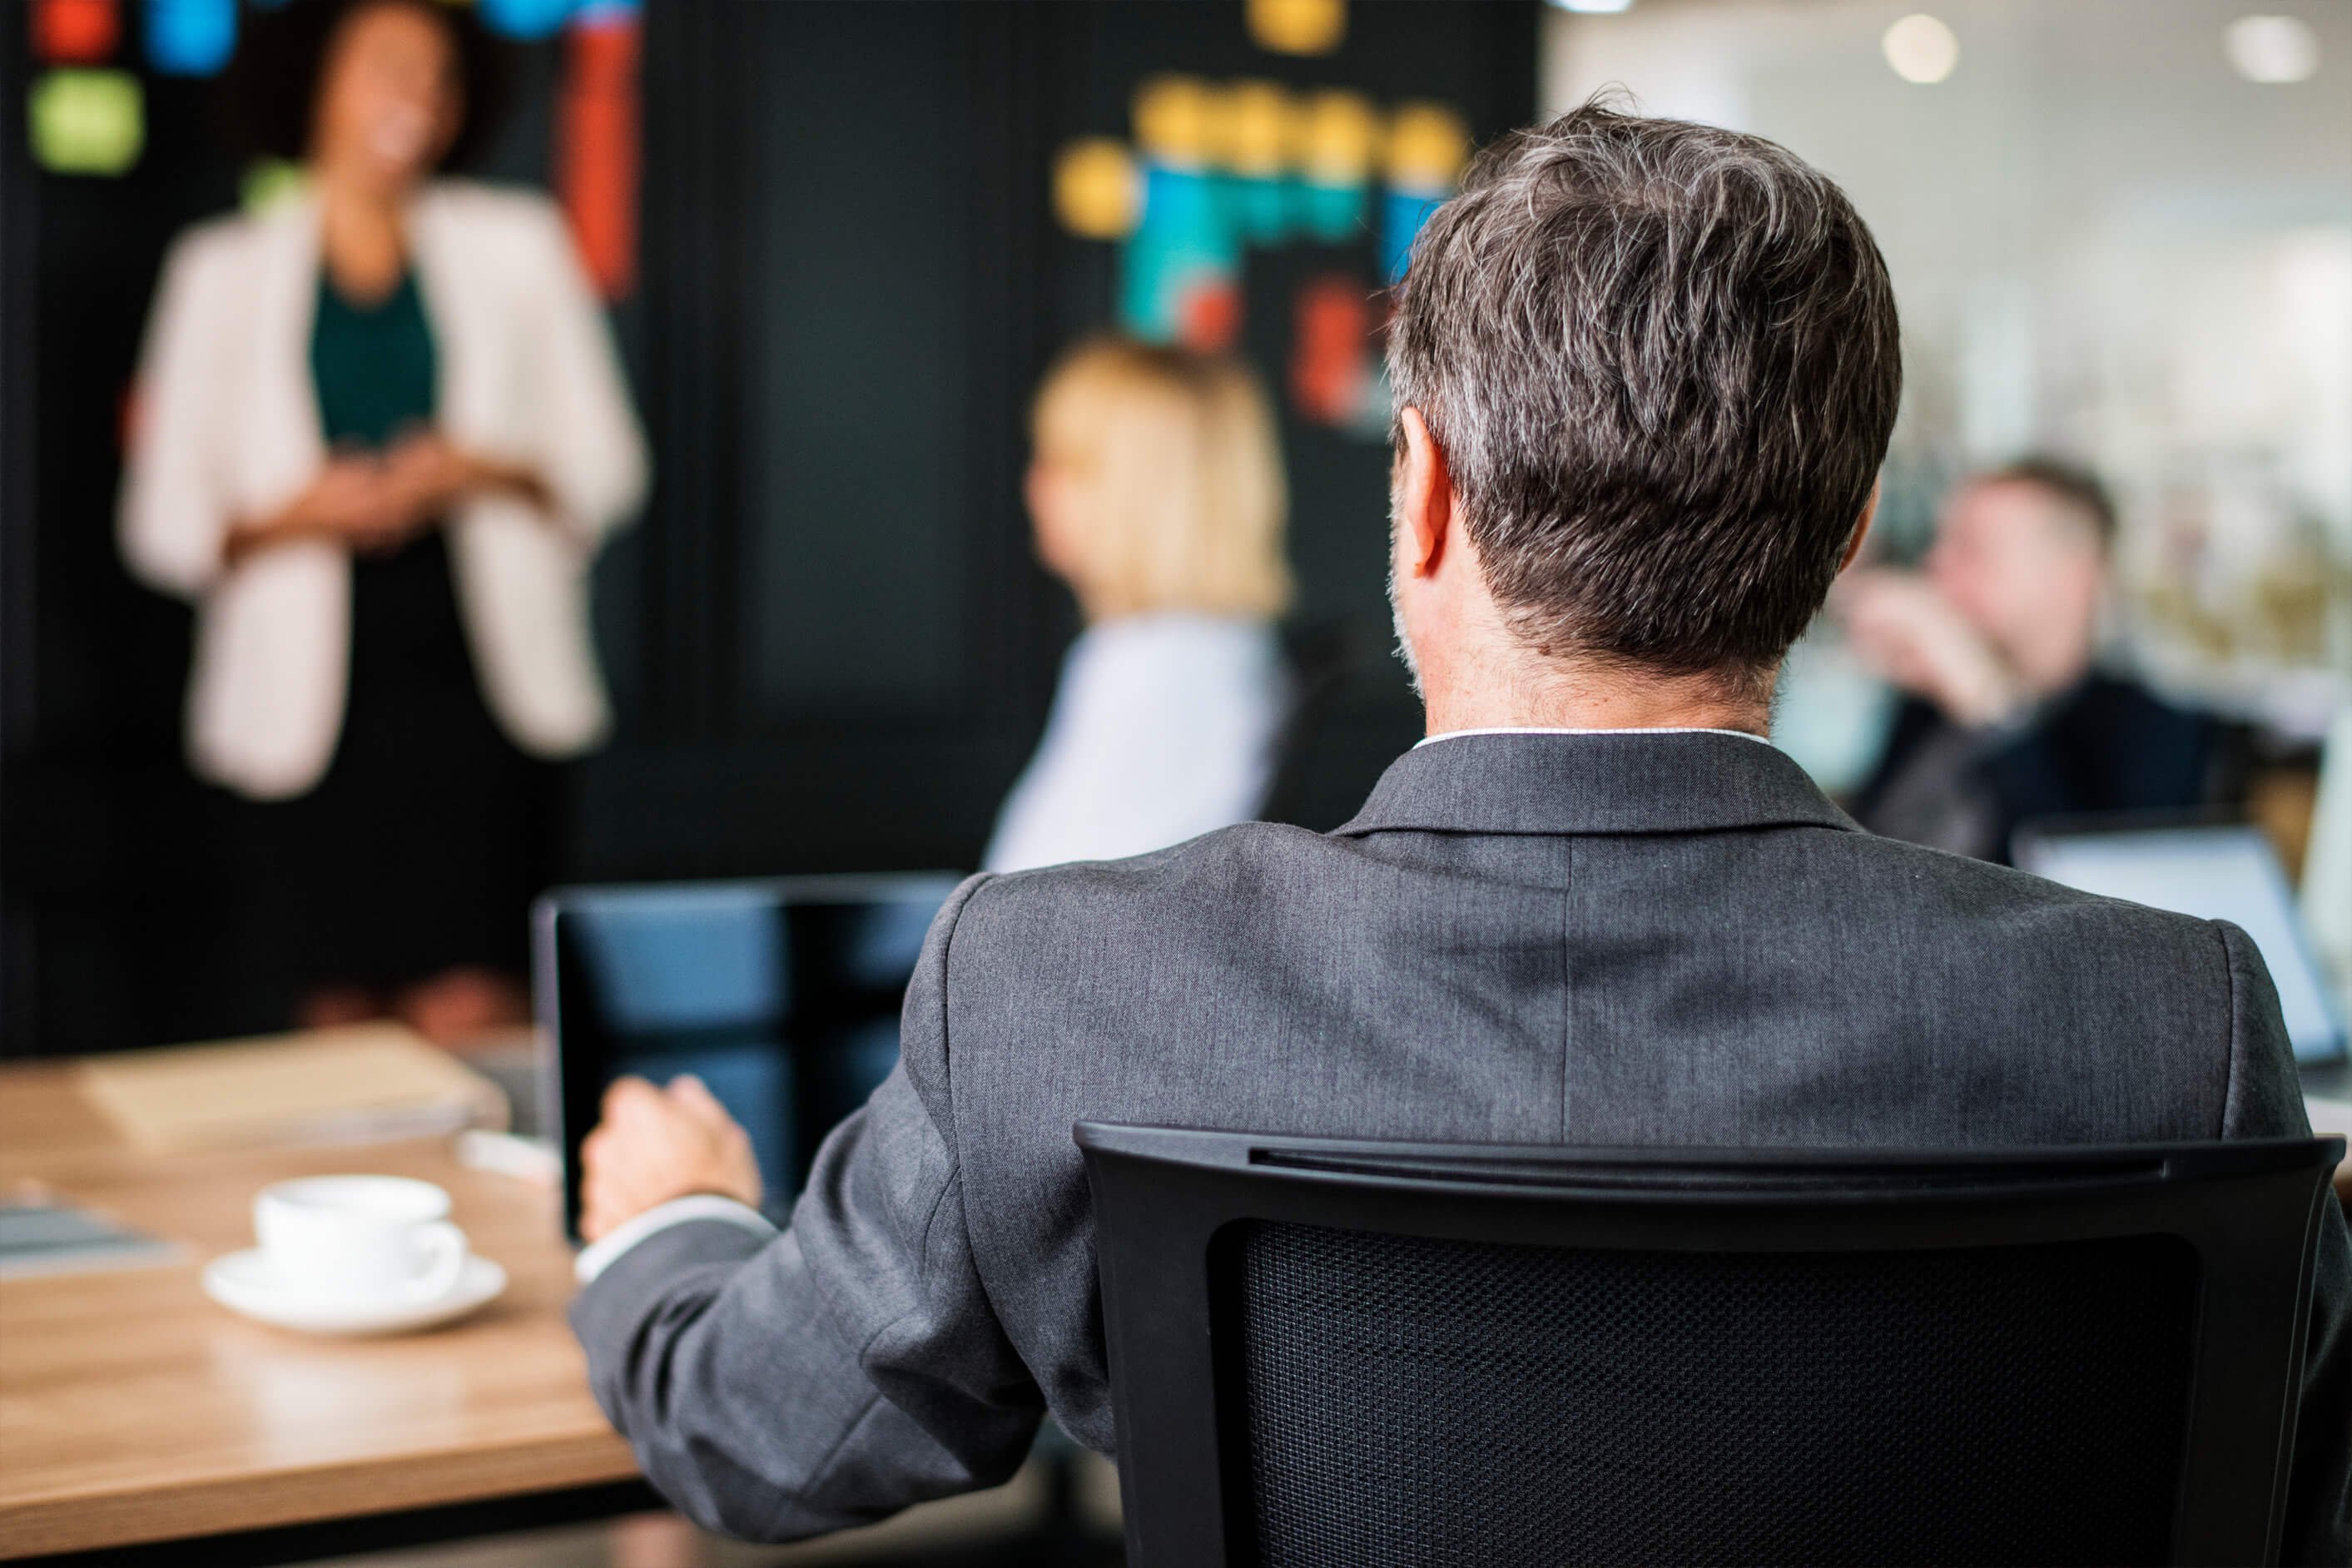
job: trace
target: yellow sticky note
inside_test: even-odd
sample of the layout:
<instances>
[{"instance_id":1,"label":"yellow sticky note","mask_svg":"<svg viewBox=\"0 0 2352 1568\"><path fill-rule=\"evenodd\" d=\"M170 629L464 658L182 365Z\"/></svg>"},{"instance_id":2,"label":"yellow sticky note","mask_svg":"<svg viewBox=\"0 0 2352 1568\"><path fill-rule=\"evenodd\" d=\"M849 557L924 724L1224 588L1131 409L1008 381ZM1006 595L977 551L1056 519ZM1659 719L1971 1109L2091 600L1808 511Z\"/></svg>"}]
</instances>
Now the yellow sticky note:
<instances>
[{"instance_id":1,"label":"yellow sticky note","mask_svg":"<svg viewBox=\"0 0 2352 1568\"><path fill-rule=\"evenodd\" d=\"M1317 56L1334 52L1344 39L1347 24L1347 0L1246 0L1245 21L1251 38L1261 47L1272 52L1300 56Z\"/></svg>"},{"instance_id":2,"label":"yellow sticky note","mask_svg":"<svg viewBox=\"0 0 2352 1568\"><path fill-rule=\"evenodd\" d=\"M1057 154L1053 174L1054 207L1065 228L1088 239L1114 240L1125 237L1135 229L1142 203L1141 180L1133 159L1120 143L1107 138L1092 137L1073 140Z\"/></svg>"},{"instance_id":3,"label":"yellow sticky note","mask_svg":"<svg viewBox=\"0 0 2352 1568\"><path fill-rule=\"evenodd\" d=\"M116 69L59 68L42 73L32 82L27 96L28 140L36 163L51 173L112 176L121 174L137 162L143 146L143 98L136 77Z\"/></svg>"}]
</instances>

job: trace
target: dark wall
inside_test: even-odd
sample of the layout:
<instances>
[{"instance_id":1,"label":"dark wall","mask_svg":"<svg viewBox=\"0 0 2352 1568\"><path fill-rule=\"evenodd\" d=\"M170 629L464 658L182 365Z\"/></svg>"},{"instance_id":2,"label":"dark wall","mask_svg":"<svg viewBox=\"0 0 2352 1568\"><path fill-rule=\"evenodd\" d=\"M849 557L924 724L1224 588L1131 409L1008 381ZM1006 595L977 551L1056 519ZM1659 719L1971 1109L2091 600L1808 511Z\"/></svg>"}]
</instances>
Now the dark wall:
<instances>
[{"instance_id":1,"label":"dark wall","mask_svg":"<svg viewBox=\"0 0 2352 1568\"><path fill-rule=\"evenodd\" d=\"M139 1037L195 984L200 958L166 940L167 927L194 914L186 895L196 869L185 825L200 794L177 763L178 684L185 672L190 618L184 607L135 587L113 556L111 522L124 396L161 249L179 226L232 203L235 171L214 151L208 87L186 82L149 82L147 153L126 177L103 181L34 176L24 147L25 41L22 14L12 8L1 31L7 129L0 193L7 310L0 332L7 388L5 491L0 491L0 668L5 668L5 773L0 775L0 925L1 1044L12 1051L49 1038L105 1044Z\"/></svg>"},{"instance_id":2,"label":"dark wall","mask_svg":"<svg viewBox=\"0 0 2352 1568\"><path fill-rule=\"evenodd\" d=\"M1154 71L1261 77L1454 102L1482 138L1533 112L1537 7L1532 2L1356 4L1347 43L1332 57L1291 60L1253 47L1237 5L748 3L744 0L657 0L646 9L642 285L616 318L657 463L648 514L599 563L597 617L622 723L613 746L572 770L566 870L578 879L972 865L1003 791L1034 742L1075 617L1066 595L1032 564L1018 491L1028 395L1054 351L1109 319L1115 250L1063 235L1046 210L1051 154L1072 134L1127 135L1131 89ZM232 206L238 165L215 132L209 85L149 81L149 152L130 176L111 181L41 176L25 163L23 28L0 28L7 109L0 172L0 1052L68 1051L184 1038L239 1026L214 945L217 799L186 777L177 731L191 617L124 576L110 538L121 408L162 248L183 225ZM1343 673L1319 707L1281 792L1285 816L1324 827L1347 816L1419 721L1387 646L1384 449L1285 416L1303 647ZM1294 288L1335 265L1371 278L1370 243L1252 254L1244 348L1279 386ZM489 173L543 180L557 50L535 46Z\"/></svg>"},{"instance_id":3,"label":"dark wall","mask_svg":"<svg viewBox=\"0 0 2352 1568\"><path fill-rule=\"evenodd\" d=\"M1537 5L1439 3L1356 4L1344 46L1319 59L1276 57L1250 43L1240 5L662 5L650 12L648 116L646 401L663 465L648 534L637 724L583 772L577 864L591 874L972 865L1002 795L1034 743L1074 619L1066 596L1032 566L1018 493L1026 400L1054 351L1108 321L1117 254L1059 231L1046 207L1052 153L1078 133L1126 136L1134 86L1162 70L1354 88L1381 101L1434 97L1464 110L1482 139L1533 113ZM1301 631L1316 659L1348 665L1281 792L1286 816L1327 827L1351 813L1381 767L1417 734L1418 712L1387 649L1384 447L1285 416ZM1251 253L1245 348L1278 389L1288 348L1288 300L1308 275L1338 267L1375 282L1369 236L1363 243Z\"/></svg>"}]
</instances>

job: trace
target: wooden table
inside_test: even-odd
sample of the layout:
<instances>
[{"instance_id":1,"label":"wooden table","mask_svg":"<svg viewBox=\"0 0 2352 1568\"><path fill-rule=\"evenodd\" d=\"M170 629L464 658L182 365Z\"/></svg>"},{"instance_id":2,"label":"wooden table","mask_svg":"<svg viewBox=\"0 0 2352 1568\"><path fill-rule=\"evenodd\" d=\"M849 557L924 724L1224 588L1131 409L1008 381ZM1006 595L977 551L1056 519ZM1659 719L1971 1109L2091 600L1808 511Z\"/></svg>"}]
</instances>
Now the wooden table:
<instances>
[{"instance_id":1,"label":"wooden table","mask_svg":"<svg viewBox=\"0 0 2352 1568\"><path fill-rule=\"evenodd\" d=\"M572 1282L554 1193L457 1166L444 1140L330 1150L147 1158L126 1147L77 1090L69 1067L0 1068L0 1188L32 1180L187 1247L184 1263L0 1282L0 1559L220 1534L560 1491L635 1479L637 1467L587 1394L583 1359L561 1316ZM373 1341L314 1340L246 1321L208 1300L197 1282L205 1259L250 1244L250 1197L264 1184L288 1176L355 1170L419 1175L450 1190L457 1221L511 1277L507 1295L474 1319L422 1336ZM2333 1079L2314 1091L2343 1093Z\"/></svg>"},{"instance_id":2,"label":"wooden table","mask_svg":"<svg viewBox=\"0 0 2352 1568\"><path fill-rule=\"evenodd\" d=\"M562 1491L633 1479L637 1468L587 1393L583 1360L562 1317L573 1283L553 1192L458 1166L443 1140L334 1149L146 1158L127 1147L76 1089L70 1067L0 1068L0 1187L32 1180L186 1247L184 1262L0 1282L0 1560ZM303 1337L239 1319L202 1294L199 1269L209 1258L251 1244L250 1198L264 1184L288 1176L347 1171L405 1173L443 1184L477 1250L508 1269L508 1292L477 1317L436 1331L398 1339L338 1341Z\"/></svg>"}]
</instances>

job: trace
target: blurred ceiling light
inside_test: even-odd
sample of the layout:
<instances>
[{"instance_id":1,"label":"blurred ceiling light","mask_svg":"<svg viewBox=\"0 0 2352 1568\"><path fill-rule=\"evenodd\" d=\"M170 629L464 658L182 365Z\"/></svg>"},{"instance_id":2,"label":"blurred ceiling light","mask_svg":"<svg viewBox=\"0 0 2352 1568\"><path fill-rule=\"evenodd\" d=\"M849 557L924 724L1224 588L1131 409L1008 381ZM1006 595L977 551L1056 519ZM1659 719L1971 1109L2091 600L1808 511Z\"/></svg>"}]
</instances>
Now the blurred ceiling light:
<instances>
[{"instance_id":1,"label":"blurred ceiling light","mask_svg":"<svg viewBox=\"0 0 2352 1568\"><path fill-rule=\"evenodd\" d=\"M1956 67L1960 50L1957 38L1948 24L1927 14L1912 14L1895 22L1883 36L1882 47L1888 63L1897 75L1913 83L1932 84L1947 79Z\"/></svg>"},{"instance_id":2,"label":"blurred ceiling light","mask_svg":"<svg viewBox=\"0 0 2352 1568\"><path fill-rule=\"evenodd\" d=\"M1556 8L1574 13L1590 14L1612 14L1623 12L1630 8L1633 0L1549 0Z\"/></svg>"},{"instance_id":3,"label":"blurred ceiling light","mask_svg":"<svg viewBox=\"0 0 2352 1568\"><path fill-rule=\"evenodd\" d=\"M2300 17L2278 15L2252 15L2236 19L2224 29L2223 38L2226 55L2238 73L2253 83L2282 84L2303 81L2315 73L2319 61L2319 41L2314 29Z\"/></svg>"}]
</instances>

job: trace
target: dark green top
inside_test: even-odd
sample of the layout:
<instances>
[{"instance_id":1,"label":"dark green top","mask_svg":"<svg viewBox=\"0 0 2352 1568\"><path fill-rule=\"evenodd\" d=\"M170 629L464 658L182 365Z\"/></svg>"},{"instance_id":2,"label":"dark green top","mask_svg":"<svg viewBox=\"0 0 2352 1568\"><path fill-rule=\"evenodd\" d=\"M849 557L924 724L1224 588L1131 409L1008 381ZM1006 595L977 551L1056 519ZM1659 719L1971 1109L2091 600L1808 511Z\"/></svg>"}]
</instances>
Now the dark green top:
<instances>
[{"instance_id":1,"label":"dark green top","mask_svg":"<svg viewBox=\"0 0 2352 1568\"><path fill-rule=\"evenodd\" d=\"M299 985L362 985L387 993L462 964L520 973L530 899L551 879L540 847L552 804L551 775L508 740L484 704L455 589L446 529L436 525L389 549L353 550L350 565L350 652L342 725L328 774L303 800L276 806L283 848L272 864L273 896L287 902L288 965ZM413 275L372 306L355 306L320 277L309 359L322 433L330 446L355 455L383 450L435 419L437 347Z\"/></svg>"},{"instance_id":2,"label":"dark green top","mask_svg":"<svg viewBox=\"0 0 2352 1568\"><path fill-rule=\"evenodd\" d=\"M431 425L436 408L436 347L413 273L404 273L394 291L371 306L356 306L337 290L321 267L310 349L310 363L324 438L330 447L388 447L409 427Z\"/></svg>"}]
</instances>

